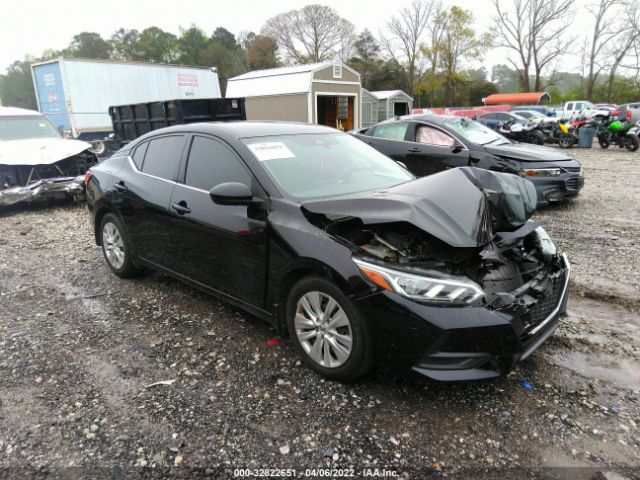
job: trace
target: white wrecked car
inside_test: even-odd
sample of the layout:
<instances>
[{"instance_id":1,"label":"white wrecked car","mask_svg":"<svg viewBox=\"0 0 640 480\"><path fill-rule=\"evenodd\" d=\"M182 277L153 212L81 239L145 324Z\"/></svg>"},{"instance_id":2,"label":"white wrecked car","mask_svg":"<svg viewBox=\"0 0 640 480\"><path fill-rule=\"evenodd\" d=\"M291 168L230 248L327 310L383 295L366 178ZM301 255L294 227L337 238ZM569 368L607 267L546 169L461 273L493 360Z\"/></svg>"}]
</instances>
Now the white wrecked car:
<instances>
[{"instance_id":1,"label":"white wrecked car","mask_svg":"<svg viewBox=\"0 0 640 480\"><path fill-rule=\"evenodd\" d=\"M84 176L88 169L99 162L89 143L64 138L47 118L37 111L8 107L0 107L0 207L22 202L63 198L82 199L85 191Z\"/></svg>"}]
</instances>

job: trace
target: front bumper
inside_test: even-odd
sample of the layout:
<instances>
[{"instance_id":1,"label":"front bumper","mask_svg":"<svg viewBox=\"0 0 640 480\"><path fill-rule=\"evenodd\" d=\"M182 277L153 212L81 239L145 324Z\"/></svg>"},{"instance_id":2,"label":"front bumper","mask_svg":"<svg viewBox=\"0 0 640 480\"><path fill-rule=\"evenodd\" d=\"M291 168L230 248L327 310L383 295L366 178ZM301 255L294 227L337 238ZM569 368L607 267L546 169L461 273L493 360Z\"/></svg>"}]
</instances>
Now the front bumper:
<instances>
[{"instance_id":1,"label":"front bumper","mask_svg":"<svg viewBox=\"0 0 640 480\"><path fill-rule=\"evenodd\" d=\"M85 194L85 189L84 176L79 176L75 177L63 177L46 179L35 182L27 186L19 186L7 188L0 191L0 206L7 206L22 202L28 202L41 201L66 198L72 197L75 201L84 198Z\"/></svg>"},{"instance_id":2,"label":"front bumper","mask_svg":"<svg viewBox=\"0 0 640 480\"><path fill-rule=\"evenodd\" d=\"M516 363L527 358L551 336L558 326L558 319L566 310L570 272L569 262L564 255L559 259L559 269L548 277L548 287L525 311L519 306L514 305L499 309L484 307L437 307L419 304L389 292L383 292L359 301L360 306L366 318L375 323L376 345L381 363L395 369L411 368L415 372L435 380L446 381L462 381L495 378L506 374L513 369Z\"/></svg>"},{"instance_id":3,"label":"front bumper","mask_svg":"<svg viewBox=\"0 0 640 480\"><path fill-rule=\"evenodd\" d=\"M548 205L554 202L560 202L568 198L577 196L584 185L584 178L580 173L563 173L555 177L525 177L534 184L538 195L538 207Z\"/></svg>"}]
</instances>

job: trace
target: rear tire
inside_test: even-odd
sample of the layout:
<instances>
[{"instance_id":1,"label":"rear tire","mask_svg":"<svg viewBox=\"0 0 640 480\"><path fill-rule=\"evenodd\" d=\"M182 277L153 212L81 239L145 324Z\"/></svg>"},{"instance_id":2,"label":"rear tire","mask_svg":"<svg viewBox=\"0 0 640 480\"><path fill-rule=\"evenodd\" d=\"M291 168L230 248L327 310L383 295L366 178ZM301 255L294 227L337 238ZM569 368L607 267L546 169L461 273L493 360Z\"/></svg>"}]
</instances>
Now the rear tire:
<instances>
[{"instance_id":1,"label":"rear tire","mask_svg":"<svg viewBox=\"0 0 640 480\"><path fill-rule=\"evenodd\" d=\"M300 280L292 287L287 300L285 312L289 334L296 350L310 368L329 379L341 381L352 381L368 372L373 367L373 347L368 326L355 304L331 280L317 276L310 276Z\"/></svg>"},{"instance_id":2,"label":"rear tire","mask_svg":"<svg viewBox=\"0 0 640 480\"><path fill-rule=\"evenodd\" d=\"M129 238L124 227L116 215L109 213L103 217L100 226L100 239L104 256L108 265L115 274L122 278L129 278L140 274L143 270L136 266L133 261L133 249Z\"/></svg>"},{"instance_id":3,"label":"rear tire","mask_svg":"<svg viewBox=\"0 0 640 480\"><path fill-rule=\"evenodd\" d=\"M598 142L601 148L606 149L610 146L610 144L609 140L605 137L598 137Z\"/></svg>"},{"instance_id":4,"label":"rear tire","mask_svg":"<svg viewBox=\"0 0 640 480\"><path fill-rule=\"evenodd\" d=\"M538 145L543 145L544 143L544 134L539 131L535 131L531 133L531 143Z\"/></svg>"}]
</instances>

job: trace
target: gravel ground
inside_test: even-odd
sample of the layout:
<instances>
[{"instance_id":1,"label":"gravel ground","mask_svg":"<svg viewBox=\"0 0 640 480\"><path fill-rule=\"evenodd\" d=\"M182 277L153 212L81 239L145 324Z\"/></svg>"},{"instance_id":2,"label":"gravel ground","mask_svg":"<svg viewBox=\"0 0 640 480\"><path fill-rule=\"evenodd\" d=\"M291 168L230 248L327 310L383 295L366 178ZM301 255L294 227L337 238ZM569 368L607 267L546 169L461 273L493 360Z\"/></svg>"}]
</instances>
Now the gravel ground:
<instances>
[{"instance_id":1,"label":"gravel ground","mask_svg":"<svg viewBox=\"0 0 640 480\"><path fill-rule=\"evenodd\" d=\"M617 148L602 149L597 146L591 149L573 149L568 151L584 166L585 185L578 198L570 202L544 209L537 213L535 218L543 223L558 245L568 254L573 267L573 278L576 289L601 299L613 298L631 304L640 305L640 215L640 152L630 152Z\"/></svg>"},{"instance_id":2,"label":"gravel ground","mask_svg":"<svg viewBox=\"0 0 640 480\"><path fill-rule=\"evenodd\" d=\"M301 365L287 339L270 348L266 341L276 336L266 323L161 275L150 273L135 280L121 280L110 273L95 242L84 205L68 205L45 209L15 209L0 215L0 478L231 478L236 468L295 468L298 478L328 478L308 469L341 468L361 479L364 468L388 468L400 478L559 478L565 479L640 478L640 317L623 305L572 295L567 316L551 340L507 377L487 383L443 384L412 377L391 380L374 374L354 384L329 383ZM632 156L614 151L607 161L596 148L590 152L575 151L585 166L587 185L581 197L569 206L552 208L538 215L574 262L577 280L586 283L603 274L613 284L632 279L631 288L637 289L638 277L628 276L637 266L637 223L627 221L639 208L632 195L637 179L610 171L632 172ZM168 379L167 385L148 386Z\"/></svg>"}]
</instances>

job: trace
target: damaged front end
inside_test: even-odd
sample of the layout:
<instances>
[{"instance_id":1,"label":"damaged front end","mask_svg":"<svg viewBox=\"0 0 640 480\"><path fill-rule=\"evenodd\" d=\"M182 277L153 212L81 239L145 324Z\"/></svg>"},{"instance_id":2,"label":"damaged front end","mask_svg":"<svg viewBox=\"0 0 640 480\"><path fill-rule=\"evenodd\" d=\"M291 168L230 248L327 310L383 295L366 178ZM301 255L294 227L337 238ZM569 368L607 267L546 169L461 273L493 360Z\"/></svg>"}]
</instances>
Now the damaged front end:
<instances>
[{"instance_id":1,"label":"damaged front end","mask_svg":"<svg viewBox=\"0 0 640 480\"><path fill-rule=\"evenodd\" d=\"M395 340L394 350L401 349L415 371L438 380L459 380L489 378L505 374L519 361L530 355L557 327L557 318L565 311L568 292L569 265L541 226L529 219L536 206L535 188L529 182L516 176L471 168L461 168L415 181L376 194L367 199L355 199L354 208L339 215L337 205L304 204L303 208L308 219L352 250L354 261L363 277L377 287L377 301L370 296L361 304L365 314L375 316L387 344L394 335L394 324L407 321L412 334Z\"/></svg>"},{"instance_id":2,"label":"damaged front end","mask_svg":"<svg viewBox=\"0 0 640 480\"><path fill-rule=\"evenodd\" d=\"M84 177L89 168L97 163L97 158L92 152L88 150L53 163L30 165L0 164L0 206L7 206L22 202L31 202L70 198L74 200L83 200L85 193Z\"/></svg>"}]
</instances>

